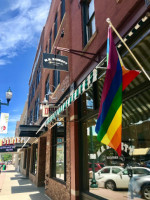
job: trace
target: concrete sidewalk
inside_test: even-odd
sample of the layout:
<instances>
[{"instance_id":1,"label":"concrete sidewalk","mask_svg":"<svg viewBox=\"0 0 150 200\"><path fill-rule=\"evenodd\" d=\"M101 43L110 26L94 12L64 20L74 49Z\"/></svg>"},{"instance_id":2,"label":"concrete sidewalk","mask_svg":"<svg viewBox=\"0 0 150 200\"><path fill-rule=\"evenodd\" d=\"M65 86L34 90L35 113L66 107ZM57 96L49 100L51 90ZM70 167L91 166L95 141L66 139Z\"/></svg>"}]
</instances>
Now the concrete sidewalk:
<instances>
[{"instance_id":1,"label":"concrete sidewalk","mask_svg":"<svg viewBox=\"0 0 150 200\"><path fill-rule=\"evenodd\" d=\"M43 187L37 187L34 185L33 185L31 181L19 173L15 171L14 167L12 165L8 165L6 171L2 171L2 172L0 175L0 199L5 200L50 200L50 198L45 195L45 191Z\"/></svg>"}]
</instances>

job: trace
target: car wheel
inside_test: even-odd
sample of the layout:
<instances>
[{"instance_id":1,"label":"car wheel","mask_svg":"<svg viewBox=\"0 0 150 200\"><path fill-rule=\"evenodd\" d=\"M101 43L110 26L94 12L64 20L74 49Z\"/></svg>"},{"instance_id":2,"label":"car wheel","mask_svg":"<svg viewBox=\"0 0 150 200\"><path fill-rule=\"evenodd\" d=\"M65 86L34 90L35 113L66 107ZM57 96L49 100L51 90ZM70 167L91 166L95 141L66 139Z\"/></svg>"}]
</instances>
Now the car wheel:
<instances>
[{"instance_id":1,"label":"car wheel","mask_svg":"<svg viewBox=\"0 0 150 200\"><path fill-rule=\"evenodd\" d=\"M143 198L148 199L146 200L150 200L150 185L147 185L143 187L142 190L142 194Z\"/></svg>"},{"instance_id":2,"label":"car wheel","mask_svg":"<svg viewBox=\"0 0 150 200\"><path fill-rule=\"evenodd\" d=\"M105 187L106 189L115 190L116 189L116 185L114 181L110 180L105 183Z\"/></svg>"}]
</instances>

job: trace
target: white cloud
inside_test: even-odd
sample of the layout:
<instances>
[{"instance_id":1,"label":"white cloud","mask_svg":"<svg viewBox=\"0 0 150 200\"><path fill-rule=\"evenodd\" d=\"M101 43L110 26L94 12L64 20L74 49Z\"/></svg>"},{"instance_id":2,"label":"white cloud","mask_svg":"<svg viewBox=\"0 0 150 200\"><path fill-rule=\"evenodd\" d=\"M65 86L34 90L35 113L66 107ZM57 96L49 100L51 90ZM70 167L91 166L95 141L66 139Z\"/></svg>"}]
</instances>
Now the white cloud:
<instances>
[{"instance_id":1,"label":"white cloud","mask_svg":"<svg viewBox=\"0 0 150 200\"><path fill-rule=\"evenodd\" d=\"M39 40L40 34L44 25L45 25L46 19L47 18L51 0L42 0L38 1L34 0L14 0L11 5L9 0L9 4L5 7L4 11L0 10L0 65L4 65L10 62L11 57L13 57L17 55L17 51L19 51L32 45L38 45L37 43Z\"/></svg>"},{"instance_id":2,"label":"white cloud","mask_svg":"<svg viewBox=\"0 0 150 200\"><path fill-rule=\"evenodd\" d=\"M21 115L11 115L9 118L9 119L8 123L12 122L16 122L20 120Z\"/></svg>"}]
</instances>

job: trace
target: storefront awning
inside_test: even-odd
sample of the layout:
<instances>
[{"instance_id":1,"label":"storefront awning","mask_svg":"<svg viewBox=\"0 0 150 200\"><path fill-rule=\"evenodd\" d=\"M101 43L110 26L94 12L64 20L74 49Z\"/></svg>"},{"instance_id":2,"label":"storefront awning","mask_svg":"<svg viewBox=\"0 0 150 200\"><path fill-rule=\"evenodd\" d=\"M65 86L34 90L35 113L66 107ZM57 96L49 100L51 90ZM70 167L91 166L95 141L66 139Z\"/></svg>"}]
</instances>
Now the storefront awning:
<instances>
[{"instance_id":1,"label":"storefront awning","mask_svg":"<svg viewBox=\"0 0 150 200\"><path fill-rule=\"evenodd\" d=\"M46 131L47 129L48 128L44 127L40 130L38 134L35 133L39 130L40 126L38 125L20 125L19 128L19 137L39 137L39 136L41 133Z\"/></svg>"},{"instance_id":2,"label":"storefront awning","mask_svg":"<svg viewBox=\"0 0 150 200\"><path fill-rule=\"evenodd\" d=\"M131 155L135 156L142 155L150 154L150 148L137 148L139 149L134 149L133 154Z\"/></svg>"}]
</instances>

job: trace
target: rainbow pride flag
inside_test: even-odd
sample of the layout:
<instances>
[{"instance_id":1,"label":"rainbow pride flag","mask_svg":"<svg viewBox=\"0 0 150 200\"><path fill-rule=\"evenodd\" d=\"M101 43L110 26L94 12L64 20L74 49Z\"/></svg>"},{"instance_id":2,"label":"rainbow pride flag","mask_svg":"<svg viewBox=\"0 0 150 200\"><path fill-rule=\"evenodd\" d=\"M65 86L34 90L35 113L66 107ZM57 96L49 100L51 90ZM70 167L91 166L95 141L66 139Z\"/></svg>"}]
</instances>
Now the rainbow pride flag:
<instances>
[{"instance_id":1,"label":"rainbow pride flag","mask_svg":"<svg viewBox=\"0 0 150 200\"><path fill-rule=\"evenodd\" d=\"M125 67L121 58L118 52L119 59L121 64L122 70L122 77L123 75L122 82L122 91L124 91L127 86L132 82L133 79L134 81L134 77L135 78L139 75L140 71L136 70L129 70ZM109 51L110 45L109 32L108 30L107 45L107 64L108 66Z\"/></svg>"},{"instance_id":2,"label":"rainbow pride flag","mask_svg":"<svg viewBox=\"0 0 150 200\"><path fill-rule=\"evenodd\" d=\"M108 29L107 50L107 56L109 51L108 62L107 69L102 93L98 117L95 130L98 135L98 141L102 142L102 143L107 145L116 150L119 156L121 156L121 148L122 126L122 94L123 88L125 89L129 83L139 74L139 72L133 75L132 75L130 70L128 70L124 67L122 62L118 55L113 39L111 31L111 28ZM126 80L129 75L131 81L127 80ZM126 78L123 77L126 75Z\"/></svg>"}]
</instances>

